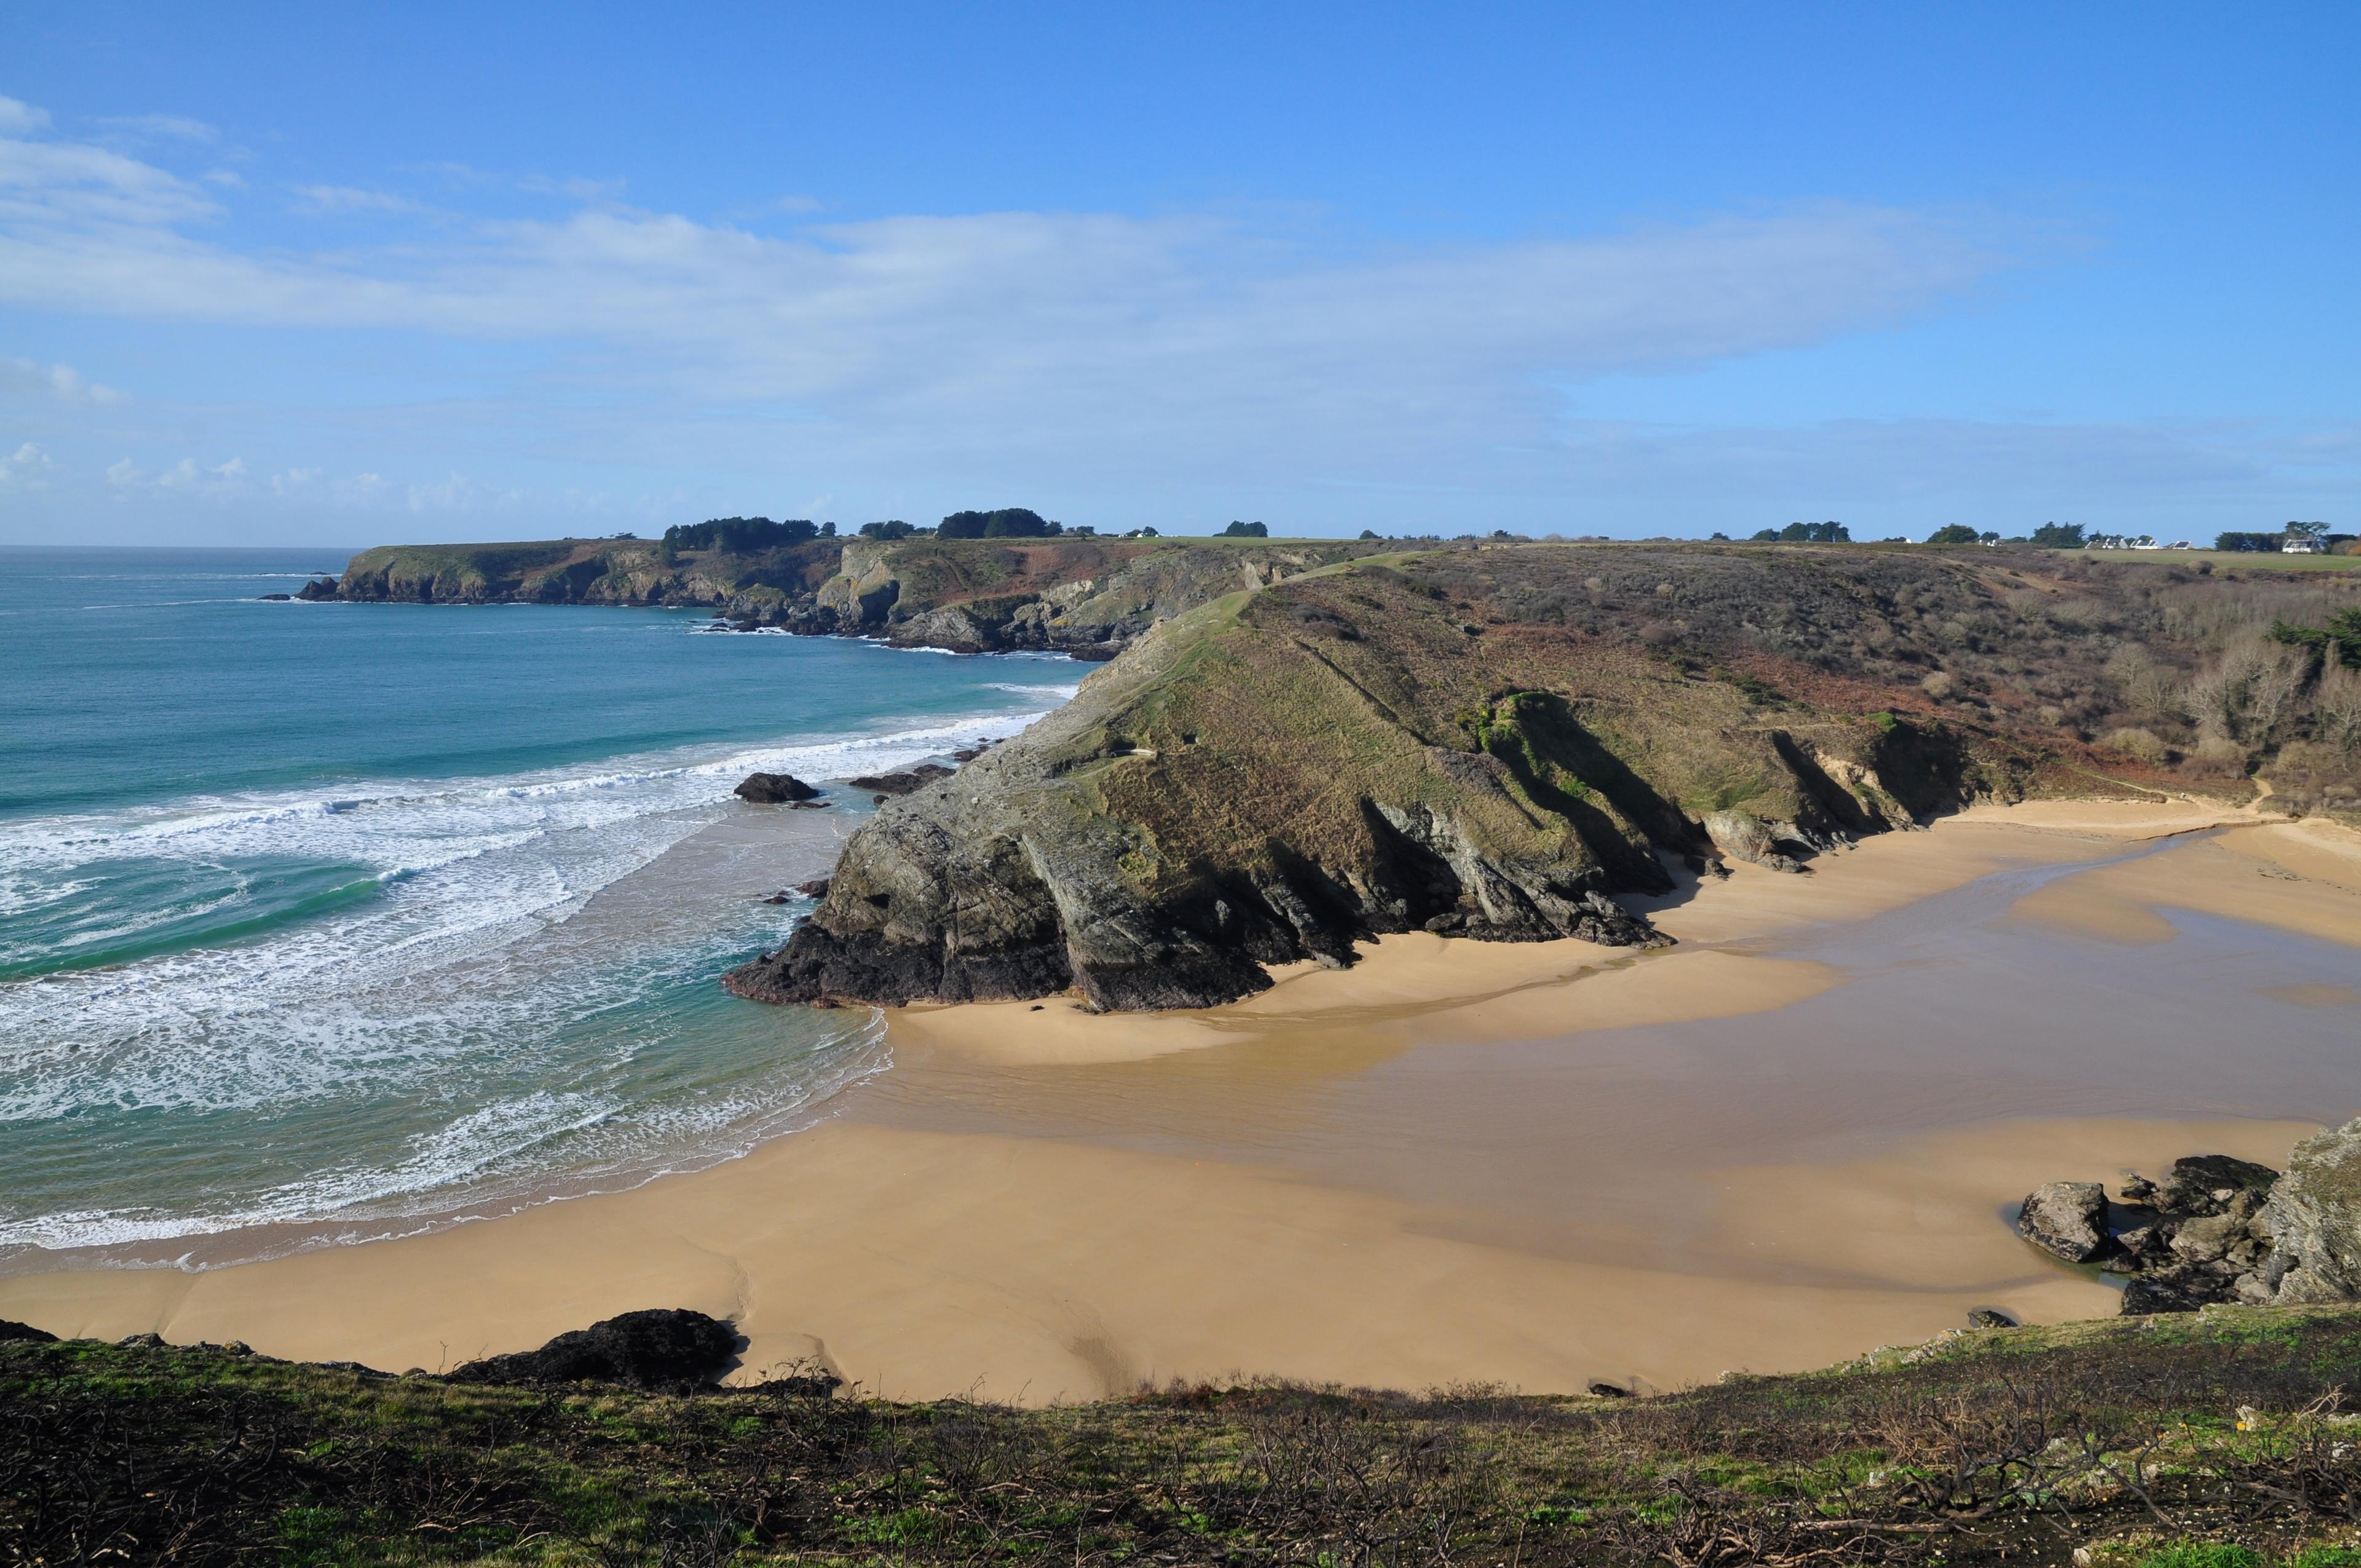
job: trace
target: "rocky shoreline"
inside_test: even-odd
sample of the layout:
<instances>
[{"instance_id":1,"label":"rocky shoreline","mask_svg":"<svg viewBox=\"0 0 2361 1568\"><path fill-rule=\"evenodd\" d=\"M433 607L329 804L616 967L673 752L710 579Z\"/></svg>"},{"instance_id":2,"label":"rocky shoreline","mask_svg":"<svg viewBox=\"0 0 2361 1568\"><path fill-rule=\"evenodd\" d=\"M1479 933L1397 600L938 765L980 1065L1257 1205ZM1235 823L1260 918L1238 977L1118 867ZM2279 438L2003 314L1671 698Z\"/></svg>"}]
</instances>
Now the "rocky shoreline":
<instances>
[{"instance_id":1,"label":"rocky shoreline","mask_svg":"<svg viewBox=\"0 0 2361 1568\"><path fill-rule=\"evenodd\" d=\"M1251 588L1385 548L1357 541L1293 544L1183 539L948 540L921 536L897 540L822 538L743 555L716 550L667 554L655 543L635 540L558 541L507 545L391 546L362 552L338 577L310 581L293 598L307 602L478 604L534 603L706 609L730 631L849 637L956 652L1041 652L1097 663L1111 660L1155 625L1224 593Z\"/></svg>"},{"instance_id":2,"label":"rocky shoreline","mask_svg":"<svg viewBox=\"0 0 2361 1568\"><path fill-rule=\"evenodd\" d=\"M2059 1260L2127 1276L2121 1311L2127 1316L2188 1311L2222 1301L2255 1305L2317 1304L2361 1299L2361 1119L2297 1144L2285 1172L2221 1154L2183 1157L2158 1180L2129 1175L2112 1201L2100 1182L2048 1182L2025 1198L2015 1223L2029 1243Z\"/></svg>"}]
</instances>

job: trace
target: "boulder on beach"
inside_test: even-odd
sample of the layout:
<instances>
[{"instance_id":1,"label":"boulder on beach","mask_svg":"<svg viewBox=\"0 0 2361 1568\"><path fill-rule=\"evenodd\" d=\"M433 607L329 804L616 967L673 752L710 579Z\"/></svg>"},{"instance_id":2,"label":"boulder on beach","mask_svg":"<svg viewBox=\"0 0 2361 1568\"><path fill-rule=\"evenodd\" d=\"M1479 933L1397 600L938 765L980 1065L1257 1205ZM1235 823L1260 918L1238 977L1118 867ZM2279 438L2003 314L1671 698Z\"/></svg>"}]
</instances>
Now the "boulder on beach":
<instances>
[{"instance_id":1,"label":"boulder on beach","mask_svg":"<svg viewBox=\"0 0 2361 1568\"><path fill-rule=\"evenodd\" d=\"M847 781L851 787L869 791L880 795L895 795L910 794L939 779L950 776L955 770L937 763L922 763L913 768L875 775L856 777Z\"/></svg>"},{"instance_id":2,"label":"boulder on beach","mask_svg":"<svg viewBox=\"0 0 2361 1568\"><path fill-rule=\"evenodd\" d=\"M2069 1263L2081 1264L2096 1261L2111 1250L2112 1238L2107 1223L2107 1201L2103 1186L2095 1182L2056 1181L2045 1184L2025 1198L2017 1222L2018 1233L2036 1245Z\"/></svg>"},{"instance_id":3,"label":"boulder on beach","mask_svg":"<svg viewBox=\"0 0 2361 1568\"><path fill-rule=\"evenodd\" d=\"M742 1341L732 1324L688 1309L635 1310L555 1336L538 1350L497 1355L465 1364L447 1375L451 1382L511 1385L589 1381L624 1384L653 1390L676 1392L713 1386L730 1366Z\"/></svg>"},{"instance_id":4,"label":"boulder on beach","mask_svg":"<svg viewBox=\"0 0 2361 1568\"><path fill-rule=\"evenodd\" d=\"M819 790L790 774L758 772L751 775L735 787L733 795L753 804L790 804L811 800L819 795Z\"/></svg>"}]
</instances>

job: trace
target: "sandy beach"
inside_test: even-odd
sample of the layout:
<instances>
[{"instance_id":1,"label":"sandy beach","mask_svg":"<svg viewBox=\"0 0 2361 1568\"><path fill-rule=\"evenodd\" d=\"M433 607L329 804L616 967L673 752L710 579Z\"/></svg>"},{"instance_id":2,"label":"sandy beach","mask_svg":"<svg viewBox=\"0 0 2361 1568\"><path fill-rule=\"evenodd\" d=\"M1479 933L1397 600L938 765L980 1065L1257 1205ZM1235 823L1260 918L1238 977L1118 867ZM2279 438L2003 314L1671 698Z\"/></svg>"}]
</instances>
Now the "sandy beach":
<instances>
[{"instance_id":1,"label":"sandy beach","mask_svg":"<svg viewBox=\"0 0 2361 1568\"><path fill-rule=\"evenodd\" d=\"M2112 1313L2113 1289L2093 1274L2049 1264L2012 1235L2007 1207L2042 1179L2105 1179L2203 1150L2278 1162L2296 1137L2361 1108L2341 1047L2361 1020L2350 949L2361 944L2361 835L2184 802L1990 807L1819 858L1802 877L1753 869L1655 901L1652 915L1679 945L1642 955L1575 942L1492 946L1421 936L1385 939L1348 970L1301 968L1246 1003L1189 1014L1092 1015L1063 1001L890 1013L891 1070L836 1097L824 1122L713 1168L406 1238L208 1270L92 1268L0 1277L0 1313L67 1334L246 1341L269 1354L434 1369L640 1306L681 1305L733 1317L750 1342L740 1377L815 1361L884 1395L1050 1401L1119 1393L1142 1382L1256 1376L1413 1387L1477 1381L1562 1391L1598 1379L1652 1387L1827 1363L1882 1344L1924 1340L1986 1304L2041 1321ZM2125 1006L2196 1007L2186 1041L2157 1050ZM1893 1001L1899 980L1959 966L1927 1017ZM2257 1020L2236 1050L2218 1050L2203 987ZM2274 943L2226 979L2199 960L2262 929Z\"/></svg>"}]
</instances>

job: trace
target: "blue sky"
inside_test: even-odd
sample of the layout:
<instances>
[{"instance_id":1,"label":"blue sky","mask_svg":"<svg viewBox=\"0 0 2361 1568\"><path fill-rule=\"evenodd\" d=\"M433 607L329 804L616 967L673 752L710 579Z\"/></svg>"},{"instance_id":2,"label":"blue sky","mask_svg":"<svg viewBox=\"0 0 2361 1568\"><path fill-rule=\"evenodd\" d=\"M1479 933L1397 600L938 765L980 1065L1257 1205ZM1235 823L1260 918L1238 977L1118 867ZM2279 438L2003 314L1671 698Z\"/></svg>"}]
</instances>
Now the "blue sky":
<instances>
[{"instance_id":1,"label":"blue sky","mask_svg":"<svg viewBox=\"0 0 2361 1568\"><path fill-rule=\"evenodd\" d=\"M2053 519L2177 536L2313 518L2360 525L2361 7L1402 6L641 6L179 7L18 0L0 30L0 543L360 543L649 531L720 512L928 521L956 507L1027 504L1071 522L1197 532L1245 516L1288 532L1489 529L1650 535L1839 518L1867 538L1965 521L2014 532Z\"/></svg>"}]
</instances>

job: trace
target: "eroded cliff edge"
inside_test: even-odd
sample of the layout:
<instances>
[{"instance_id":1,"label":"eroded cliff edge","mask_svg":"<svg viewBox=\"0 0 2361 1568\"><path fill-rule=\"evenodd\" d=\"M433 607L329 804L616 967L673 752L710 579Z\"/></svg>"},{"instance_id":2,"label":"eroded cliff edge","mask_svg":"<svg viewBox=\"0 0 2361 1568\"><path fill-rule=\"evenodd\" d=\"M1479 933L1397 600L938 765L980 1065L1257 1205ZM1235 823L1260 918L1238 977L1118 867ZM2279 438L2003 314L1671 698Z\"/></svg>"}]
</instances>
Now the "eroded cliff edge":
<instances>
[{"instance_id":1,"label":"eroded cliff edge","mask_svg":"<svg viewBox=\"0 0 2361 1568\"><path fill-rule=\"evenodd\" d=\"M1669 890L1673 865L1708 874L1727 857L1790 867L1797 855L1971 800L2056 787L2070 759L1937 706L1917 685L1913 641L1929 609L1971 612L1993 590L1958 565L1921 557L1524 546L1351 561L1222 597L1150 630L1063 709L955 775L883 808L849 843L822 905L783 947L726 977L737 993L780 1003L901 1003L1035 997L1074 990L1099 1008L1213 1005L1263 988L1268 965L1305 959L1347 963L1357 940L1413 928L1495 940L1664 941L1616 895ZM1875 655L1815 662L1781 652L1779 622ZM2072 780L2078 791L2114 789L2092 773Z\"/></svg>"},{"instance_id":2,"label":"eroded cliff edge","mask_svg":"<svg viewBox=\"0 0 2361 1568\"><path fill-rule=\"evenodd\" d=\"M1385 549L1364 542L1064 537L1047 539L944 539L923 535L899 540L820 538L742 554L719 549L668 551L657 542L626 539L377 547L355 556L339 578L309 584L300 598L372 603L610 605L710 609L728 629L862 637L961 652L1021 650L1060 652L1093 661L1111 658L1156 623L1223 594Z\"/></svg>"}]
</instances>

